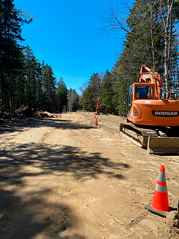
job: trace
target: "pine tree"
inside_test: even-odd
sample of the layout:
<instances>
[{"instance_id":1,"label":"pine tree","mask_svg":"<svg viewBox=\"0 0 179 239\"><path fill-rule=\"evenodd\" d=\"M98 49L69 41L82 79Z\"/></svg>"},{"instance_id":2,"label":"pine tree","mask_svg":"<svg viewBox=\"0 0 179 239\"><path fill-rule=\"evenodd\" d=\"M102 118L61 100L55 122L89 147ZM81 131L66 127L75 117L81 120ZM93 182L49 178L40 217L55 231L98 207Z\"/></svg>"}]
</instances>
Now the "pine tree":
<instances>
[{"instance_id":1,"label":"pine tree","mask_svg":"<svg viewBox=\"0 0 179 239\"><path fill-rule=\"evenodd\" d=\"M81 101L84 109L90 111L95 111L96 109L98 98L99 96L101 99L102 93L102 77L98 74L100 73L95 73L90 77L87 88L83 92Z\"/></svg>"},{"instance_id":2,"label":"pine tree","mask_svg":"<svg viewBox=\"0 0 179 239\"><path fill-rule=\"evenodd\" d=\"M21 25L25 23L30 23L31 19L29 21L25 19L24 21L21 16L22 12L19 11L14 8L13 0L0 0L0 38L1 42L0 47L0 80L1 78L0 85L0 94L2 114L4 110L8 110L13 112L14 110L13 100L15 96L14 92L15 92L14 86L17 86L16 81L20 70L23 66L22 55L22 47L16 42L23 40L21 36Z\"/></svg>"},{"instance_id":3,"label":"pine tree","mask_svg":"<svg viewBox=\"0 0 179 239\"><path fill-rule=\"evenodd\" d=\"M113 86L114 84L113 74L111 73L107 70L104 76L102 83L102 95L101 102L106 105L107 111L109 113L113 113L111 112L115 113L115 110L113 102L114 92Z\"/></svg>"},{"instance_id":4,"label":"pine tree","mask_svg":"<svg viewBox=\"0 0 179 239\"><path fill-rule=\"evenodd\" d=\"M61 77L58 83L57 84L56 94L57 96L57 110L60 112L64 111L63 110L64 108L66 112L67 108L67 102L68 104L67 97L67 88L62 77Z\"/></svg>"},{"instance_id":5,"label":"pine tree","mask_svg":"<svg viewBox=\"0 0 179 239\"><path fill-rule=\"evenodd\" d=\"M48 111L53 111L55 110L56 100L56 86L55 88L56 82L56 78L54 76L52 67L47 64L42 68L42 75L43 89L45 96L45 109L50 110Z\"/></svg>"}]
</instances>

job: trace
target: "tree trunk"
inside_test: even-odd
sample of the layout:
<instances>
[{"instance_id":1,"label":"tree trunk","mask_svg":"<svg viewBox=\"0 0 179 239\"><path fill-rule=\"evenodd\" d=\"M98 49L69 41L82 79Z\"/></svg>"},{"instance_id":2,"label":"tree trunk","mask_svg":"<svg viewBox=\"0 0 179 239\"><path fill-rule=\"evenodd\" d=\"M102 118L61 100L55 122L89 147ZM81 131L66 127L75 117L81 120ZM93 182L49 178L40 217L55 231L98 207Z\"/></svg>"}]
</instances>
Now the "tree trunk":
<instances>
[{"instance_id":1,"label":"tree trunk","mask_svg":"<svg viewBox=\"0 0 179 239\"><path fill-rule=\"evenodd\" d=\"M151 24L151 39L152 51L151 49L152 53L152 58L154 73L156 71L155 68L155 53L154 49L153 34L153 18L152 14L153 16L153 10L152 9L153 7L151 3L150 11L151 19L150 18Z\"/></svg>"},{"instance_id":2,"label":"tree trunk","mask_svg":"<svg viewBox=\"0 0 179 239\"><path fill-rule=\"evenodd\" d=\"M171 17L172 19L171 12L173 7L174 1L174 0L171 1L171 6L170 4L170 0L167 0L167 8L168 8L167 12L167 16L166 17L162 11L162 4L161 0L160 1L160 6L163 22L165 31L164 40L164 55L165 63L164 61L165 73L165 90L168 90L169 88L169 65L171 50L171 37L172 32Z\"/></svg>"}]
</instances>

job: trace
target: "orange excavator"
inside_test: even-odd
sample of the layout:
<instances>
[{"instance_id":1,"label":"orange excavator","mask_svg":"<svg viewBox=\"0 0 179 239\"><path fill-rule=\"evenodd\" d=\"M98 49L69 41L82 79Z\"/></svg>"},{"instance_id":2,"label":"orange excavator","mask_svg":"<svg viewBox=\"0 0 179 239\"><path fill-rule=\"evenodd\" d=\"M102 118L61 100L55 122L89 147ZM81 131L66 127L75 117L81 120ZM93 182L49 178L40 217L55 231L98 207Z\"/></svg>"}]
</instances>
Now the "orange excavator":
<instances>
[{"instance_id":1,"label":"orange excavator","mask_svg":"<svg viewBox=\"0 0 179 239\"><path fill-rule=\"evenodd\" d=\"M106 105L102 104L101 103L100 97L98 97L97 107L96 110L97 114L99 114L101 112L105 114L106 114L107 110L106 112Z\"/></svg>"},{"instance_id":2,"label":"orange excavator","mask_svg":"<svg viewBox=\"0 0 179 239\"><path fill-rule=\"evenodd\" d=\"M173 89L168 91L163 88L163 81L159 74L153 71L149 68L144 65L141 68L140 73L139 82L131 85L129 91L128 100L127 119L127 123L121 123L119 127L120 132L126 137L133 142L142 148L146 148L151 153L159 154L172 153L179 154L179 100L176 99L177 91Z\"/></svg>"}]
</instances>

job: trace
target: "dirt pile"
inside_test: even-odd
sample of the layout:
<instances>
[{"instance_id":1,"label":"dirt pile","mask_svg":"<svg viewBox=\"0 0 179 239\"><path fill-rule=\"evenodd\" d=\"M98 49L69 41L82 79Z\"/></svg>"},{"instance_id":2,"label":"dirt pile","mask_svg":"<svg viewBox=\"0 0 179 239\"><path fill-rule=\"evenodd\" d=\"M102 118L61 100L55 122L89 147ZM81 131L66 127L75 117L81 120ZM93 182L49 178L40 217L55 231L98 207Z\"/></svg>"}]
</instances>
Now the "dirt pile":
<instances>
[{"instance_id":1,"label":"dirt pile","mask_svg":"<svg viewBox=\"0 0 179 239\"><path fill-rule=\"evenodd\" d=\"M43 111L39 109L33 108L23 107L18 109L18 113L15 114L15 116L4 114L0 119L0 132L7 131L11 131L17 127L30 123L35 122L33 121L37 119L54 118L54 115L46 111Z\"/></svg>"},{"instance_id":2,"label":"dirt pile","mask_svg":"<svg viewBox=\"0 0 179 239\"><path fill-rule=\"evenodd\" d=\"M54 115L46 111L38 110L34 113L34 117L41 118L54 118Z\"/></svg>"},{"instance_id":3,"label":"dirt pile","mask_svg":"<svg viewBox=\"0 0 179 239\"><path fill-rule=\"evenodd\" d=\"M21 114L25 115L29 117L42 118L54 118L54 115L46 111L41 110L38 108L30 108L26 106L27 107L22 107L18 109L18 113Z\"/></svg>"}]
</instances>

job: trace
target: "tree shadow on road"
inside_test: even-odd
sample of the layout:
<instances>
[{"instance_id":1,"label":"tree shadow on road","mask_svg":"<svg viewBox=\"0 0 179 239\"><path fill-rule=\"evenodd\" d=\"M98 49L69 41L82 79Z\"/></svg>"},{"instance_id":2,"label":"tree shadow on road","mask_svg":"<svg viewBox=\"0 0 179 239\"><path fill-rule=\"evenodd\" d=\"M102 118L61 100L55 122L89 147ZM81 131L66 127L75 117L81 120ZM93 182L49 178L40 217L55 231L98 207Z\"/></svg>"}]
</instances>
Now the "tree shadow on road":
<instances>
[{"instance_id":1,"label":"tree shadow on road","mask_svg":"<svg viewBox=\"0 0 179 239\"><path fill-rule=\"evenodd\" d=\"M0 123L0 135L9 132L20 132L24 130L24 129L31 128L50 127L54 128L67 129L71 129L75 130L82 129L90 129L95 127L92 125L88 125L75 123L70 120L56 119L30 119L32 118L28 119L26 123L21 123L23 124L17 123L16 125L15 121L13 124L8 123L1 125Z\"/></svg>"},{"instance_id":2,"label":"tree shadow on road","mask_svg":"<svg viewBox=\"0 0 179 239\"><path fill-rule=\"evenodd\" d=\"M4 150L0 157L0 238L5 238L9 239L22 238L31 239L38 235L42 237L48 236L50 238L63 238L86 239L75 232L68 237L71 228L75 227L70 217L75 217L76 225L80 224L80 220L68 204L64 193L65 189L65 175L70 173L71 177L78 182L87 177L97 179L102 175L119 180L123 179L122 171L130 167L126 164L114 162L107 158L102 157L99 153L91 153L81 150L77 147L42 144L39 145L33 143L29 144L15 145L11 146L11 151ZM52 194L57 197L55 201L51 200L48 196ZM58 184L53 185L53 180L57 180Z\"/></svg>"}]
</instances>

